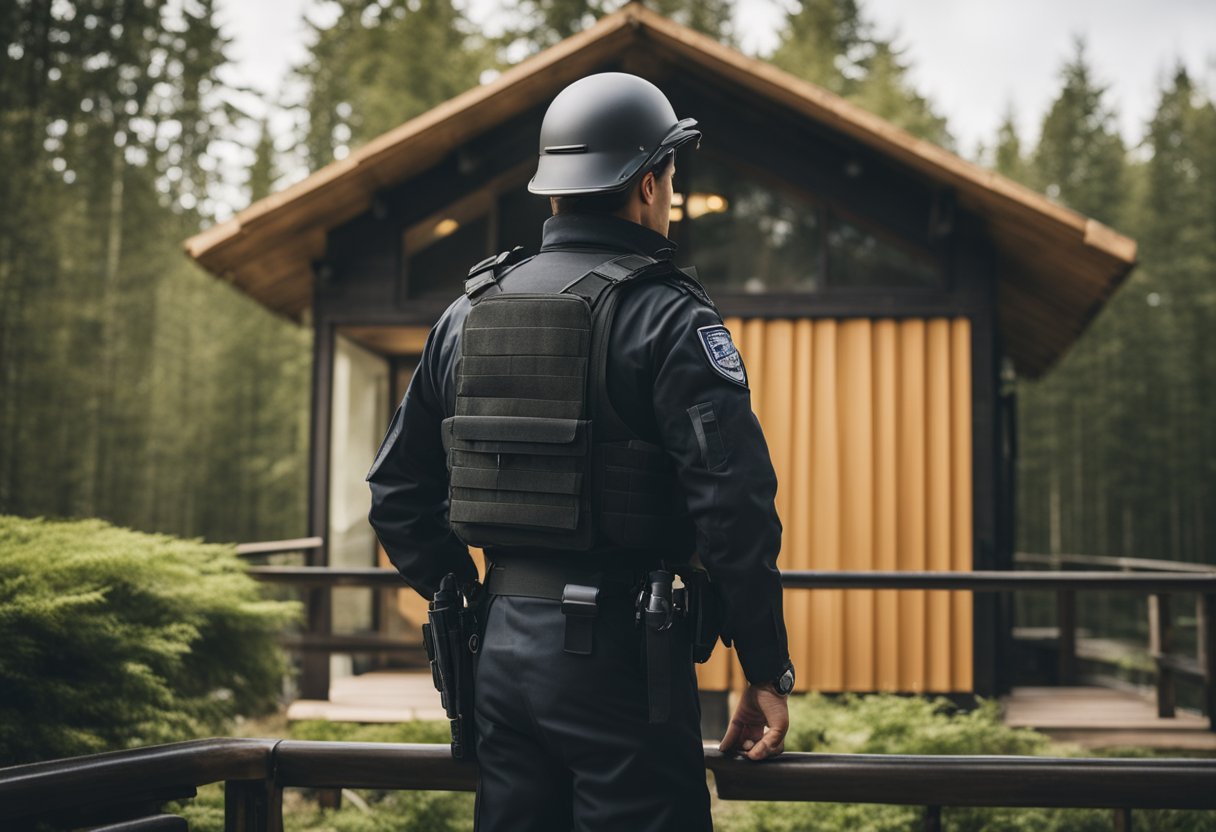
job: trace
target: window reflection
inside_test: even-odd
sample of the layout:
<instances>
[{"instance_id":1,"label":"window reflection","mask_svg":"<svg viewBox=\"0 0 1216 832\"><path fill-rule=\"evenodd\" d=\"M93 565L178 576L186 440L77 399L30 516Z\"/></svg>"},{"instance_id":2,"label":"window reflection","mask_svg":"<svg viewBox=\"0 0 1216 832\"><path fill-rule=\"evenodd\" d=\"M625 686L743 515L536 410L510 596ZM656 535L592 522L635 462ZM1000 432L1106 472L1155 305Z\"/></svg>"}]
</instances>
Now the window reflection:
<instances>
[{"instance_id":1,"label":"window reflection","mask_svg":"<svg viewBox=\"0 0 1216 832\"><path fill-rule=\"evenodd\" d=\"M940 268L916 255L877 237L868 231L837 217L832 217L827 232L829 284L833 286L866 287L933 287L942 284L942 273Z\"/></svg>"},{"instance_id":2,"label":"window reflection","mask_svg":"<svg viewBox=\"0 0 1216 832\"><path fill-rule=\"evenodd\" d=\"M696 264L699 278L713 294L811 293L844 288L932 288L944 285L944 271L939 262L927 254L844 219L808 193L759 168L703 151L677 167L677 191L673 196L671 236L681 244L678 260ZM489 253L490 211L496 208L497 250L539 243L541 226L549 214L548 200L531 195L522 184L476 205L470 205L430 227L410 230L406 243L411 252L407 266L408 293L413 298L453 298L459 293L468 268Z\"/></svg>"},{"instance_id":3,"label":"window reflection","mask_svg":"<svg viewBox=\"0 0 1216 832\"><path fill-rule=\"evenodd\" d=\"M699 276L711 292L749 292L814 291L822 286L818 206L791 189L776 189L720 158L707 153L690 164L692 169L680 207L679 221L690 223L687 234Z\"/></svg>"},{"instance_id":4,"label":"window reflection","mask_svg":"<svg viewBox=\"0 0 1216 832\"><path fill-rule=\"evenodd\" d=\"M686 165L689 175L673 207L673 221L687 225L678 232L691 244L688 253L707 289L717 293L816 292L828 287L890 287L929 288L943 285L943 271L937 262L837 216L809 194L778 179L711 153L703 153Z\"/></svg>"}]
</instances>

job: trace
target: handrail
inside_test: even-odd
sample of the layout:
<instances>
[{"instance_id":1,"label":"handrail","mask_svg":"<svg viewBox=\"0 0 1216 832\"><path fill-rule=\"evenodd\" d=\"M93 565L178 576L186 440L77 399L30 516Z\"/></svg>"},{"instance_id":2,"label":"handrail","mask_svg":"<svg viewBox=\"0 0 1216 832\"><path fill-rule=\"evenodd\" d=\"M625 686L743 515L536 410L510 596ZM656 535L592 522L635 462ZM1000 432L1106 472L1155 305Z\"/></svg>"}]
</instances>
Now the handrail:
<instances>
[{"instance_id":1,"label":"handrail","mask_svg":"<svg viewBox=\"0 0 1216 832\"><path fill-rule=\"evenodd\" d=\"M999 756L829 754L792 752L758 764L706 746L705 759L721 799L857 802L939 806L1216 809L1216 759L1063 758ZM150 794L173 794L212 782L229 782L228 798L260 800L263 812L242 812L233 807L229 817L244 819L244 829L277 829L282 807L265 803L281 800L281 788L292 786L472 791L476 783L476 766L454 760L447 745L357 743L218 738L128 750L0 769L0 821L24 821L94 811L100 806L125 806Z\"/></svg>"},{"instance_id":2,"label":"handrail","mask_svg":"<svg viewBox=\"0 0 1216 832\"><path fill-rule=\"evenodd\" d=\"M448 745L408 743L364 743L285 740L278 745L275 762L279 785L324 788L429 789L433 790L472 791L476 788L476 765L455 760Z\"/></svg>"},{"instance_id":3,"label":"handrail","mask_svg":"<svg viewBox=\"0 0 1216 832\"><path fill-rule=\"evenodd\" d=\"M377 567L276 566L251 566L245 571L252 577L260 581L278 583L294 586L307 587L361 586L399 588L404 589L409 587L396 570Z\"/></svg>"},{"instance_id":4,"label":"handrail","mask_svg":"<svg viewBox=\"0 0 1216 832\"><path fill-rule=\"evenodd\" d=\"M1216 565L1170 560L1161 560L1152 558L1065 553L1057 554L1018 552L1013 555L1013 559L1016 564L1029 563L1056 565L1069 563L1103 567L1122 570L1140 570L1170 572L1191 572L1203 574L1216 574Z\"/></svg>"},{"instance_id":5,"label":"handrail","mask_svg":"<svg viewBox=\"0 0 1216 832\"><path fill-rule=\"evenodd\" d=\"M1179 574L1170 572L1150 573L1129 573L1102 571L1059 572L1055 571L923 571L919 572L787 570L781 573L783 586L787 588L840 589L844 588L997 591L1040 589L1067 590L1120 589L1147 592L1216 592L1216 572L1206 575Z\"/></svg>"},{"instance_id":6,"label":"handrail","mask_svg":"<svg viewBox=\"0 0 1216 832\"><path fill-rule=\"evenodd\" d=\"M713 771L719 798L730 799L881 803L907 805L1099 808L1216 808L1216 760L1109 758L1054 758L1021 756L841 754L791 753L757 764L707 749L707 767Z\"/></svg>"},{"instance_id":7,"label":"handrail","mask_svg":"<svg viewBox=\"0 0 1216 832\"><path fill-rule=\"evenodd\" d=\"M268 777L271 753L277 741L267 739L211 738L41 762L0 769L0 821L45 813L49 806L57 812L95 805L118 802L169 787L194 786L226 780L259 780Z\"/></svg>"},{"instance_id":8,"label":"handrail","mask_svg":"<svg viewBox=\"0 0 1216 832\"><path fill-rule=\"evenodd\" d=\"M782 586L792 589L868 589L977 591L1109 589L1149 592L1216 592L1216 570L1204 573L1081 571L1070 572L1021 570L1015 571L878 571L782 570ZM296 586L360 586L406 588L406 584L395 569L365 567L255 566L246 571L257 580Z\"/></svg>"},{"instance_id":9,"label":"handrail","mask_svg":"<svg viewBox=\"0 0 1216 832\"><path fill-rule=\"evenodd\" d=\"M265 541L241 543L236 545L236 552L238 556L245 557L251 556L317 550L324 546L324 538L317 536L274 541Z\"/></svg>"}]
</instances>

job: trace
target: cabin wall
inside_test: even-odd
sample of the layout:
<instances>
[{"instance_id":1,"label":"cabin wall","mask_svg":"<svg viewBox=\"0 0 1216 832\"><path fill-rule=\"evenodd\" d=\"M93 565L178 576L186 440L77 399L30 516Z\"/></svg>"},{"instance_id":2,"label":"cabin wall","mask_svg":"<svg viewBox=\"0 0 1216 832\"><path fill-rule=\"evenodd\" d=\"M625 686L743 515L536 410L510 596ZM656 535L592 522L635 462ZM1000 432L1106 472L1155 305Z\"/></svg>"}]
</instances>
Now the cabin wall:
<instances>
[{"instance_id":1,"label":"cabin wall","mask_svg":"<svg viewBox=\"0 0 1216 832\"><path fill-rule=\"evenodd\" d=\"M754 409L764 429L779 481L777 505L784 526L781 569L852 570L969 570L972 566L971 324L966 317L943 318L774 320L730 318L726 320L748 368ZM786 590L785 615L800 690L970 692L973 686L971 597L966 593L850 590ZM699 671L703 689L724 689L743 683L742 671L730 651L723 651Z\"/></svg>"}]
</instances>

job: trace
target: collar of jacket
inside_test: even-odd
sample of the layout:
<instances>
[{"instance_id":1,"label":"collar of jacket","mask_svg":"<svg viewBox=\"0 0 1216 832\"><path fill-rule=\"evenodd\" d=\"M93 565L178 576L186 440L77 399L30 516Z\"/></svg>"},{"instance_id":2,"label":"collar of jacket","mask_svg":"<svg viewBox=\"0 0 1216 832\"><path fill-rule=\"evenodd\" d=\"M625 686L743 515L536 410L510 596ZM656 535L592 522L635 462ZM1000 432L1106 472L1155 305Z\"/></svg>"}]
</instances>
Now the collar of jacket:
<instances>
[{"instance_id":1,"label":"collar of jacket","mask_svg":"<svg viewBox=\"0 0 1216 832\"><path fill-rule=\"evenodd\" d=\"M662 259L670 259L678 247L676 243L665 236L647 227L613 215L572 213L552 216L545 221L543 226L541 251L588 247L630 251Z\"/></svg>"}]
</instances>

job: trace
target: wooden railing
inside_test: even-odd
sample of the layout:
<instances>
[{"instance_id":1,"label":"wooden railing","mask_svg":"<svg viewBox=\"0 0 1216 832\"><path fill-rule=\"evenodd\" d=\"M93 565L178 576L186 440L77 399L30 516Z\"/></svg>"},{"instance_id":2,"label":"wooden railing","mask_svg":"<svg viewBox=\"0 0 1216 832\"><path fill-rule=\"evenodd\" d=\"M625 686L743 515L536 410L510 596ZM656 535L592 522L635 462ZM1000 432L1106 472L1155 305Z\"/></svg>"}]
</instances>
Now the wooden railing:
<instances>
[{"instance_id":1,"label":"wooden railing","mask_svg":"<svg viewBox=\"0 0 1216 832\"><path fill-rule=\"evenodd\" d=\"M892 572L783 571L783 585L791 589L940 589L978 592L1055 591L1057 601L1057 677L1062 685L1075 682L1078 667L1076 596L1078 591L1115 590L1147 594L1149 601L1149 651L1156 666L1156 699L1159 716L1172 717L1176 712L1176 678L1181 675L1198 680L1203 688L1203 706L1212 728L1216 732L1216 569L1188 563L1090 555L1041 555L1018 553L1018 564L1038 563L1055 567L1048 571ZM332 635L328 615L319 615L317 609L329 610L329 592L335 587L399 588L405 585L395 570L380 568L342 568L315 566L253 566L248 572L258 580L307 590L309 612L306 632L283 637L284 647L325 657L334 652L392 652L406 655L421 668L424 658L419 641L374 634ZM1196 598L1197 644L1194 656L1174 654L1175 633L1171 608L1171 595L1192 592ZM258 544L241 544L241 554L263 554L320 549L320 537ZM328 674L318 661L306 665L302 688L307 698L327 698ZM1105 567L1102 571L1059 571L1068 564Z\"/></svg>"},{"instance_id":2,"label":"wooden railing","mask_svg":"<svg viewBox=\"0 0 1216 832\"><path fill-rule=\"evenodd\" d=\"M1176 634L1170 593L1158 592L1149 593L1147 607L1149 639L1148 650L1155 667L1156 699L1159 717L1174 717L1176 709L1176 677L1182 675L1198 680L1205 685L1204 704L1214 731L1216 728L1216 684L1212 681L1216 671L1216 634L1212 599L1197 590L1188 589L1184 592L1197 592L1194 603L1197 634L1195 656L1185 656L1174 653ZM1188 562L1135 557L1111 556L1071 553L1048 554L1019 552L1014 555L1014 564L1046 566L1057 570L1073 567L1089 569L1116 570L1123 573L1166 572L1205 577L1216 576L1216 567ZM1058 649L1059 675L1063 680L1075 677L1077 663L1077 620L1075 594L1060 592L1057 597Z\"/></svg>"},{"instance_id":3,"label":"wooden railing","mask_svg":"<svg viewBox=\"0 0 1216 832\"><path fill-rule=\"evenodd\" d=\"M378 633L334 634L332 630L332 588L337 587L364 587L394 589L403 587L404 583L395 570L378 568L338 568L321 565L325 542L320 536L296 539L238 544L237 553L242 557L296 554L302 555L305 566L258 565L249 567L249 574L258 580L303 589L306 614L303 632L284 634L281 641L284 647L302 653L300 691L305 699L328 699L330 686L329 655L333 653L381 653L406 655L408 664L425 667L425 657L420 638L408 639Z\"/></svg>"},{"instance_id":4,"label":"wooden railing","mask_svg":"<svg viewBox=\"0 0 1216 832\"><path fill-rule=\"evenodd\" d=\"M225 829L229 832L278 832L283 829L282 793L288 787L474 791L477 767L453 760L447 745L310 742L266 739L210 739L108 753L0 769L0 829L29 828L39 822L65 827L131 824L126 829L183 829L180 819L162 812L164 802L193 797L199 785L225 783ZM828 754L790 752L759 764L705 748L705 760L720 798L727 800L769 800L844 803L878 803L924 807L924 828L941 829L941 807L959 806L1094 808L1113 810L1115 828L1130 829L1132 809L1216 809L1216 760Z\"/></svg>"},{"instance_id":5,"label":"wooden railing","mask_svg":"<svg viewBox=\"0 0 1216 832\"><path fill-rule=\"evenodd\" d=\"M1159 715L1171 718L1175 713L1173 674L1186 673L1203 683L1203 704L1212 730L1216 732L1216 571L1199 572L1019 571L929 572L869 572L783 571L783 584L788 588L835 588L963 590L977 592L1044 590L1056 591L1059 620L1059 677L1065 685L1076 676L1076 593L1080 591L1113 590L1149 594L1154 624L1151 649L1158 666L1157 702ZM1196 593L1198 633L1197 658L1178 656L1169 652L1172 642L1169 597L1176 593Z\"/></svg>"}]
</instances>

